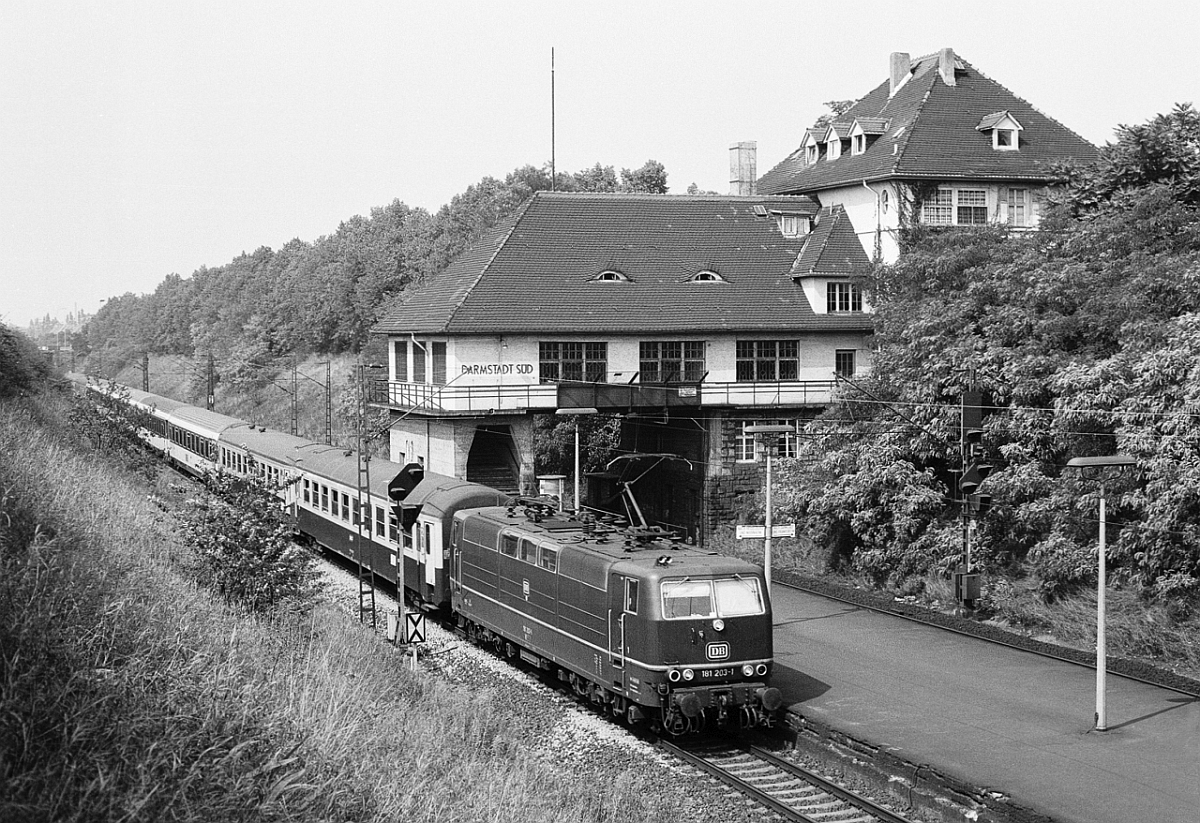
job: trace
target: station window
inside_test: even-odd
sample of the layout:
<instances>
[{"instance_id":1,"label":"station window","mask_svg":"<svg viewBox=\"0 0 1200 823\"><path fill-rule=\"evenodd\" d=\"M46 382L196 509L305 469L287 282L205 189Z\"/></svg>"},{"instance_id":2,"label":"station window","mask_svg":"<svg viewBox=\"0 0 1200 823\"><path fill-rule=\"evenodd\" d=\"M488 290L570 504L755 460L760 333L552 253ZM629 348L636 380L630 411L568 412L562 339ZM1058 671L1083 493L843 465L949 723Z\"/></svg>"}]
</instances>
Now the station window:
<instances>
[{"instance_id":1,"label":"station window","mask_svg":"<svg viewBox=\"0 0 1200 823\"><path fill-rule=\"evenodd\" d=\"M558 549L543 545L540 549L540 558L539 563L540 567L554 573L557 569Z\"/></svg>"},{"instance_id":2,"label":"station window","mask_svg":"<svg viewBox=\"0 0 1200 823\"><path fill-rule=\"evenodd\" d=\"M862 292L859 284L847 282L829 282L827 286L827 313L862 312Z\"/></svg>"},{"instance_id":3,"label":"station window","mask_svg":"<svg viewBox=\"0 0 1200 823\"><path fill-rule=\"evenodd\" d=\"M701 341L645 341L640 343L640 379L642 383L696 382L704 378L705 372L705 343Z\"/></svg>"},{"instance_id":4,"label":"station window","mask_svg":"<svg viewBox=\"0 0 1200 823\"><path fill-rule=\"evenodd\" d=\"M848 378L854 376L856 369L856 350L835 350L835 371L838 376Z\"/></svg>"},{"instance_id":5,"label":"station window","mask_svg":"<svg viewBox=\"0 0 1200 823\"><path fill-rule=\"evenodd\" d=\"M375 507L375 532L377 536L382 537L385 535L385 524L384 511L382 507Z\"/></svg>"},{"instance_id":6,"label":"station window","mask_svg":"<svg viewBox=\"0 0 1200 823\"><path fill-rule=\"evenodd\" d=\"M740 382L773 381L793 381L798 379L798 340L768 340L748 341L738 340L736 344L736 380Z\"/></svg>"},{"instance_id":7,"label":"station window","mask_svg":"<svg viewBox=\"0 0 1200 823\"><path fill-rule=\"evenodd\" d=\"M398 521L394 512L389 512L388 517L388 535L390 540L399 543L399 532Z\"/></svg>"},{"instance_id":8,"label":"station window","mask_svg":"<svg viewBox=\"0 0 1200 823\"><path fill-rule=\"evenodd\" d=\"M607 370L607 342L539 342L539 367L540 381L544 383L564 381L606 382Z\"/></svg>"}]
</instances>

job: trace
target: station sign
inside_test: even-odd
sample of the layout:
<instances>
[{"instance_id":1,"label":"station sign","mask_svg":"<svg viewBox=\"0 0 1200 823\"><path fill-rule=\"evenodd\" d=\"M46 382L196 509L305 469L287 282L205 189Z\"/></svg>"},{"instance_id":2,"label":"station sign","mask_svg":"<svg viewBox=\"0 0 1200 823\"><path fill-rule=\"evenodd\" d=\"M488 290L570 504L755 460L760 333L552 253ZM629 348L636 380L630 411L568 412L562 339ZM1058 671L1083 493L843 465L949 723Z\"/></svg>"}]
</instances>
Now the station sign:
<instances>
[{"instance_id":1,"label":"station sign","mask_svg":"<svg viewBox=\"0 0 1200 823\"><path fill-rule=\"evenodd\" d=\"M736 528L736 539L751 539L755 538L762 539L766 537L766 529L765 525L738 525ZM772 529L772 537L795 537L795 524L773 524Z\"/></svg>"}]
</instances>

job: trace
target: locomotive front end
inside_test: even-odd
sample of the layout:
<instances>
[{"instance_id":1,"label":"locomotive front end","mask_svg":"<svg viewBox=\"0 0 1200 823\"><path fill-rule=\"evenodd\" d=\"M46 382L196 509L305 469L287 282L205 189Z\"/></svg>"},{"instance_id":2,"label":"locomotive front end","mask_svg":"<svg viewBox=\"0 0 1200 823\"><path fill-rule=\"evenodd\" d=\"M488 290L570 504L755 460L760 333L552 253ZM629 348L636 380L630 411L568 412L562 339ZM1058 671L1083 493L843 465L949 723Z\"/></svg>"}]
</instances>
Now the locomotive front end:
<instances>
[{"instance_id":1,"label":"locomotive front end","mask_svg":"<svg viewBox=\"0 0 1200 823\"><path fill-rule=\"evenodd\" d=\"M771 613L762 578L756 568L712 570L675 577L667 573L650 582L656 593L648 615L647 638L659 663L649 675L658 694L662 726L672 734L683 734L713 727L746 729L772 725L783 700L780 691L768 683L773 664Z\"/></svg>"}]
</instances>

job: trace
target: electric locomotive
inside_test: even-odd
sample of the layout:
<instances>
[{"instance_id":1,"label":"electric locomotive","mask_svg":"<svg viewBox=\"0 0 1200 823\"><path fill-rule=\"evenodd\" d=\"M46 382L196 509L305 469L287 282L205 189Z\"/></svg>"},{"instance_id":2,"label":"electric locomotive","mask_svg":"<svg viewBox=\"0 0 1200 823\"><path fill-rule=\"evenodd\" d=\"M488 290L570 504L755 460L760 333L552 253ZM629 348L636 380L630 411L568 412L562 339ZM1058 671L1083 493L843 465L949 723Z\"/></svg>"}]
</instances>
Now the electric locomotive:
<instances>
[{"instance_id":1,"label":"electric locomotive","mask_svg":"<svg viewBox=\"0 0 1200 823\"><path fill-rule=\"evenodd\" d=\"M631 724L650 719L672 734L694 732L709 726L748 728L771 725L783 696L768 683L773 657L771 612L761 569L747 562L696 549L654 528L621 528L589 519L566 518L540 501L514 501L512 505L461 510L455 513L450 540L450 594L455 618L468 636L547 671L554 671L580 694Z\"/></svg>"}]
</instances>

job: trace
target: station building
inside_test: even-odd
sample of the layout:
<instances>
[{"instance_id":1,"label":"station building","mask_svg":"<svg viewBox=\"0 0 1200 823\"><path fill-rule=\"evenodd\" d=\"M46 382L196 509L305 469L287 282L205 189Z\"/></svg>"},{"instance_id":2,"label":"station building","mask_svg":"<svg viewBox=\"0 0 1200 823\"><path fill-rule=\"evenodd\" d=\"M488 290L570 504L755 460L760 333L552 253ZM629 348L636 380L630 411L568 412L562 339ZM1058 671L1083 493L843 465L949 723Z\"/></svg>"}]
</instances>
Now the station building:
<instances>
[{"instance_id":1,"label":"station building","mask_svg":"<svg viewBox=\"0 0 1200 823\"><path fill-rule=\"evenodd\" d=\"M869 368L870 317L860 281L869 264L841 209L825 212L810 198L557 193L539 192L443 272L387 311L373 330L388 337L389 376L374 385L373 401L392 410L390 458L511 491L535 494L539 487L533 460L534 415L585 412L621 418L621 465L585 483L585 503L612 508L621 484L628 482L646 519L700 540L718 524L731 521L738 495L759 490L754 438L745 428L756 423L790 423L815 414L828 403L837 381Z\"/></svg>"}]
</instances>

